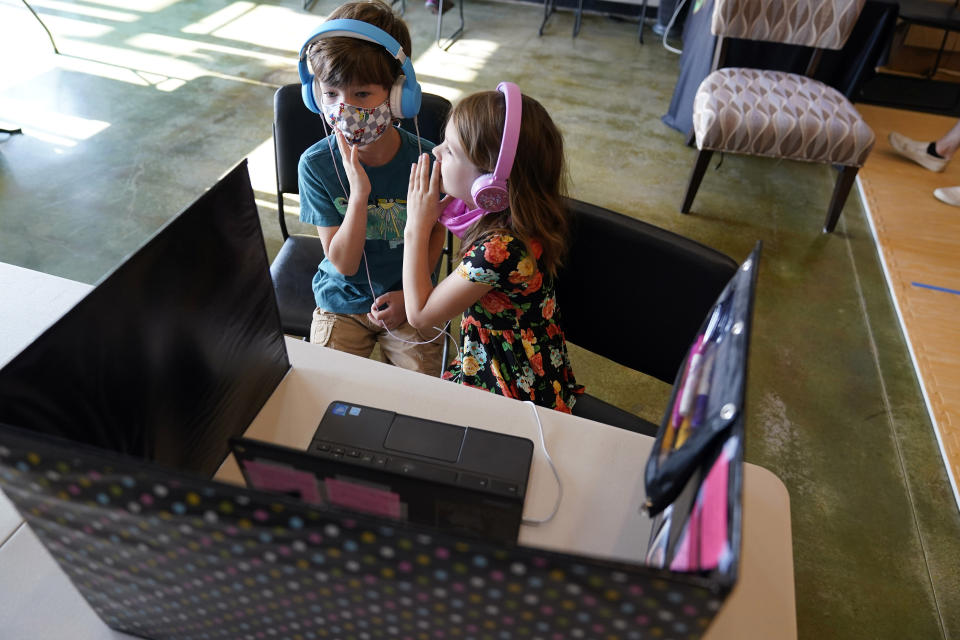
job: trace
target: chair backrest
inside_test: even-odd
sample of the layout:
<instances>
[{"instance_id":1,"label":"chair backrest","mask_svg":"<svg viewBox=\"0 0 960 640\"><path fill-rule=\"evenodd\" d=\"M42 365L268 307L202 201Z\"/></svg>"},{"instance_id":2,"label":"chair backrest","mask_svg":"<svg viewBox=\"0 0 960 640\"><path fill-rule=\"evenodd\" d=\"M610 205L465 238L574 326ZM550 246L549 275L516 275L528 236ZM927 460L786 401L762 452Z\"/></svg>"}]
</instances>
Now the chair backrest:
<instances>
[{"instance_id":1,"label":"chair backrest","mask_svg":"<svg viewBox=\"0 0 960 640\"><path fill-rule=\"evenodd\" d=\"M436 144L442 143L444 137L444 130L449 113L452 108L451 102L445 98L435 94L423 93L420 111L417 118L420 137ZM405 119L400 121L400 127L409 132L416 134L417 129L413 119Z\"/></svg>"},{"instance_id":2,"label":"chair backrest","mask_svg":"<svg viewBox=\"0 0 960 640\"><path fill-rule=\"evenodd\" d=\"M310 111L303 103L300 83L286 85L277 90L274 97L274 120L273 125L279 218L279 223L285 240L288 236L284 217L282 197L284 193L298 193L298 168L299 158L306 149L327 135L323 120L320 116ZM421 137L435 143L441 142L447 116L452 106L447 99L437 95L424 93L418 120ZM412 119L401 120L401 127L408 131L417 133Z\"/></svg>"},{"instance_id":3,"label":"chair backrest","mask_svg":"<svg viewBox=\"0 0 960 640\"><path fill-rule=\"evenodd\" d=\"M713 34L727 37L776 42L811 47L817 49L841 49L850 35L866 0L715 0L711 29Z\"/></svg>"},{"instance_id":4,"label":"chair backrest","mask_svg":"<svg viewBox=\"0 0 960 640\"><path fill-rule=\"evenodd\" d=\"M283 193L298 193L298 169L299 159L304 151L327 134L322 118L308 109L303 102L301 91L301 84L287 84L276 91L274 98L274 111L273 132L275 151L275 164L280 228L284 238L288 237L283 208Z\"/></svg>"},{"instance_id":5,"label":"chair backrest","mask_svg":"<svg viewBox=\"0 0 960 640\"><path fill-rule=\"evenodd\" d=\"M572 223L572 246L558 278L558 302L562 315L561 321L567 338L570 342L625 366L671 384L702 322L738 265L728 256L687 238L636 219L571 198L568 202Z\"/></svg>"}]
</instances>

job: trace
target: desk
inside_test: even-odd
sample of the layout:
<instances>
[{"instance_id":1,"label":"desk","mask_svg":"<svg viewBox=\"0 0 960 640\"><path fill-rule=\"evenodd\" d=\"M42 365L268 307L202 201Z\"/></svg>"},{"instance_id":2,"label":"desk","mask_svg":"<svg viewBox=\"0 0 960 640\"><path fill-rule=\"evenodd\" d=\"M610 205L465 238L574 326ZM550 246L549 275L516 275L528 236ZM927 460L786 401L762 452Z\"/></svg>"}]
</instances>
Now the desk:
<instances>
[{"instance_id":1,"label":"desk","mask_svg":"<svg viewBox=\"0 0 960 640\"><path fill-rule=\"evenodd\" d=\"M431 419L468 425L529 438L538 443L537 426L529 406L502 397L298 341L288 340L287 346L292 368L246 432L247 436L305 450L328 403L333 400L375 405ZM652 438L553 411L540 411L547 447L564 484L563 502L553 522L537 527L522 525L519 541L523 545L637 562L642 556L649 536L649 520L638 511L644 497L642 470L652 445ZM743 511L743 546L738 583L705 638L713 640L753 637L786 640L797 637L788 492L771 472L747 463L745 467ZM538 518L548 513L556 497L556 483L541 450L536 446L523 516ZM235 462L228 457L216 479L242 484L241 474Z\"/></svg>"},{"instance_id":2,"label":"desk","mask_svg":"<svg viewBox=\"0 0 960 640\"><path fill-rule=\"evenodd\" d=\"M515 434L537 440L536 423L528 406L508 399L295 340L286 341L292 367L246 432L247 436L305 448L327 403L334 399L387 406L401 412ZM521 544L636 561L645 550L650 522L637 511L643 496L641 473L653 439L579 418L546 410L541 413L547 445L564 482L564 500L555 521L540 527L522 527ZM706 637L712 640L747 637L796 638L796 625L788 495L780 480L760 467L745 465L742 550L739 581ZM0 628L13 637L94 639L130 637L110 630L97 618L27 527L21 526L0 551ZM525 509L526 516L542 517L554 502L556 485L541 451L535 452ZM236 464L228 459L217 478L238 483L240 476Z\"/></svg>"}]
</instances>

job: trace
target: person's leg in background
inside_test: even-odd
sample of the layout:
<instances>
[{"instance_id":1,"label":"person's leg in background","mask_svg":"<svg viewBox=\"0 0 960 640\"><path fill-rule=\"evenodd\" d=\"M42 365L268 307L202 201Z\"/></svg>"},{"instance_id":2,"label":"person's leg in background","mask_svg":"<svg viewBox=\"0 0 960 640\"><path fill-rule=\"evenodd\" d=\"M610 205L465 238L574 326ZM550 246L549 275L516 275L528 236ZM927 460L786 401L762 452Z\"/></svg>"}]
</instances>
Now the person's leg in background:
<instances>
[{"instance_id":1,"label":"person's leg in background","mask_svg":"<svg viewBox=\"0 0 960 640\"><path fill-rule=\"evenodd\" d=\"M947 159L951 158L960 145L960 121L958 121L947 134L935 142L935 148L936 154Z\"/></svg>"},{"instance_id":2,"label":"person's leg in background","mask_svg":"<svg viewBox=\"0 0 960 640\"><path fill-rule=\"evenodd\" d=\"M937 140L927 142L914 140L897 132L891 132L888 137L891 147L900 155L921 165L929 170L936 172L942 172L960 145L960 121L958 121L946 134Z\"/></svg>"},{"instance_id":3,"label":"person's leg in background","mask_svg":"<svg viewBox=\"0 0 960 640\"><path fill-rule=\"evenodd\" d=\"M911 139L897 132L891 132L888 137L891 147L900 155L934 172L942 172L945 168L954 154L960 146L960 120L946 134L937 140L926 142ZM960 206L960 186L936 188L933 193L935 197L945 203L954 206Z\"/></svg>"},{"instance_id":4,"label":"person's leg in background","mask_svg":"<svg viewBox=\"0 0 960 640\"><path fill-rule=\"evenodd\" d=\"M425 0L425 6L431 13L435 14L438 12L441 1L442 3L442 10L444 14L454 6L453 0Z\"/></svg>"}]
</instances>

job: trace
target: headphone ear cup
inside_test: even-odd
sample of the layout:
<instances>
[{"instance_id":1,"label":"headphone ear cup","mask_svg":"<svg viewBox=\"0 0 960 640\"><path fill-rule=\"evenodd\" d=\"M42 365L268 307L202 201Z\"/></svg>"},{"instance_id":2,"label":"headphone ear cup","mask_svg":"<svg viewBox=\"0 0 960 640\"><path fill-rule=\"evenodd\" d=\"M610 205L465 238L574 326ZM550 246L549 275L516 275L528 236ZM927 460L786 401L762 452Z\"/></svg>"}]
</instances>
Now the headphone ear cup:
<instances>
[{"instance_id":1,"label":"headphone ear cup","mask_svg":"<svg viewBox=\"0 0 960 640\"><path fill-rule=\"evenodd\" d=\"M422 91L420 85L415 81L408 84L406 75L400 75L395 82L390 91L391 111L392 115L398 119L414 118L419 112L422 98Z\"/></svg>"},{"instance_id":2,"label":"headphone ear cup","mask_svg":"<svg viewBox=\"0 0 960 640\"><path fill-rule=\"evenodd\" d=\"M403 119L407 117L404 112L405 105L403 88L405 81L405 75L400 75L395 81L390 90L389 95L391 114L395 119Z\"/></svg>"},{"instance_id":3,"label":"headphone ear cup","mask_svg":"<svg viewBox=\"0 0 960 640\"><path fill-rule=\"evenodd\" d=\"M321 110L318 105L315 94L316 88L316 84L311 76L310 82L302 84L302 98L305 105L309 110L317 114L321 114Z\"/></svg>"},{"instance_id":4,"label":"headphone ear cup","mask_svg":"<svg viewBox=\"0 0 960 640\"><path fill-rule=\"evenodd\" d=\"M489 213L493 213L505 210L509 205L509 195L506 182L499 180L492 174L485 174L476 179L471 188L471 195L477 207Z\"/></svg>"}]
</instances>

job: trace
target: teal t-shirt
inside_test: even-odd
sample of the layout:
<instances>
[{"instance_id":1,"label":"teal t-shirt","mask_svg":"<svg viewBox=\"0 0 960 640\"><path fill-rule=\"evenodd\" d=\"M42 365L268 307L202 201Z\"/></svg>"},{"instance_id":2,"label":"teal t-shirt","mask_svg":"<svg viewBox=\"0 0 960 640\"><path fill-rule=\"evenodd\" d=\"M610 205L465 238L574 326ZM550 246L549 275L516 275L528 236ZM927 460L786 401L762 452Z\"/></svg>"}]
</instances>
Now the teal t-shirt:
<instances>
[{"instance_id":1,"label":"teal t-shirt","mask_svg":"<svg viewBox=\"0 0 960 640\"><path fill-rule=\"evenodd\" d=\"M374 299L367 276L367 265L375 296L402 289L402 267L404 230L406 219L406 200L411 165L417 161L420 151L430 152L435 145L418 137L402 129L396 129L401 137L400 148L391 161L379 167L364 167L372 186L367 207L366 241L364 247L366 267L363 260L357 273L351 276L341 275L325 256L312 282L317 306L328 311L347 314L364 313L369 311ZM346 191L349 187L335 138L330 136L307 149L300 158L298 170L300 198L300 221L316 226L339 226L343 223L348 201Z\"/></svg>"}]
</instances>

